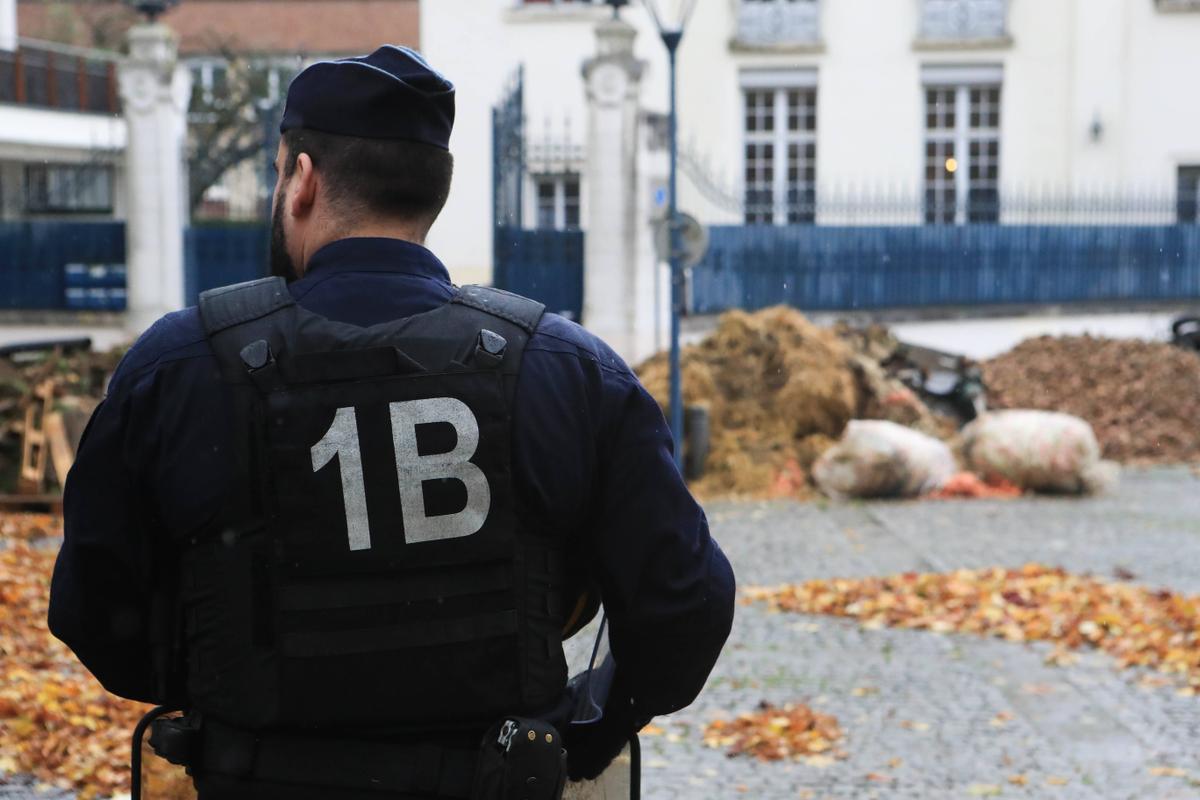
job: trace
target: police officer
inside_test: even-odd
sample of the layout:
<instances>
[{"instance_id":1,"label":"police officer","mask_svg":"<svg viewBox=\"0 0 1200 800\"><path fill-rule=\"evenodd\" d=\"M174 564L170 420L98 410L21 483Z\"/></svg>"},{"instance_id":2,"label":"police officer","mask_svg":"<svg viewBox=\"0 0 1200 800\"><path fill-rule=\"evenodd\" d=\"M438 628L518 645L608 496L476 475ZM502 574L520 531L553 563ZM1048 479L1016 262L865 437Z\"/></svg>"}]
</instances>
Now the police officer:
<instances>
[{"instance_id":1,"label":"police officer","mask_svg":"<svg viewBox=\"0 0 1200 800\"><path fill-rule=\"evenodd\" d=\"M134 700L185 705L198 737L187 761L203 798L466 797L481 734L507 714L552 721L564 728L571 777L597 776L639 726L691 703L703 685L732 626L734 575L674 464L671 437L658 406L619 357L596 337L531 301L489 289L454 287L443 264L421 244L450 192L454 86L411 50L387 45L366 57L314 64L293 80L281 126L271 243L272 278L206 293L199 307L166 315L142 336L123 360L81 443L64 495L65 539L53 576L49 624L109 691ZM601 720L572 725L562 636L589 619L599 598L607 615L615 673Z\"/></svg>"}]
</instances>

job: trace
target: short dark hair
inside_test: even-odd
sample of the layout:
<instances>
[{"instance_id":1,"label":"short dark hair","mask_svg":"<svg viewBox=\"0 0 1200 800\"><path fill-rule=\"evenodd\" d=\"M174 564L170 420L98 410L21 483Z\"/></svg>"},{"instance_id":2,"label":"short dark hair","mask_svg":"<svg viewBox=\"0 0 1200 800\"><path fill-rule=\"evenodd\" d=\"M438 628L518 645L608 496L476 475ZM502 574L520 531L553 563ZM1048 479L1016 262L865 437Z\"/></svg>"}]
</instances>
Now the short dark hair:
<instances>
[{"instance_id":1,"label":"short dark hair","mask_svg":"<svg viewBox=\"0 0 1200 800\"><path fill-rule=\"evenodd\" d=\"M365 212L381 216L408 219L431 225L440 213L448 197L453 173L453 158L449 152L434 146L418 142L361 138L332 134L309 129L297 128L286 131L282 138L288 150L282 175L287 178L294 174L299 153L308 153L316 170L322 175L334 208L349 214Z\"/></svg>"}]
</instances>

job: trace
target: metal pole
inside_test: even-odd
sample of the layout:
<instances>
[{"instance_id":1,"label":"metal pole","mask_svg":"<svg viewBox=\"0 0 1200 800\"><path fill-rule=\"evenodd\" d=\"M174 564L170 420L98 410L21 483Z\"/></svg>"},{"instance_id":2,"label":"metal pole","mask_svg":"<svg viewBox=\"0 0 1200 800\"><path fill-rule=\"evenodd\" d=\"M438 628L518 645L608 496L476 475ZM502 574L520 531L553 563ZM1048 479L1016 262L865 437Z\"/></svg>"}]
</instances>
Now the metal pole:
<instances>
[{"instance_id":1,"label":"metal pole","mask_svg":"<svg viewBox=\"0 0 1200 800\"><path fill-rule=\"evenodd\" d=\"M674 455L677 466L682 472L683 466L684 431L683 426L684 416L681 379L680 322L684 303L683 288L684 279L681 258L680 228L678 223L677 186L678 149L677 144L677 104L676 55L678 46L682 38L682 31L662 33L662 38L668 49L670 68L670 106L669 123L670 163L668 219L670 238L671 308L670 352L669 360L671 429L674 442Z\"/></svg>"}]
</instances>

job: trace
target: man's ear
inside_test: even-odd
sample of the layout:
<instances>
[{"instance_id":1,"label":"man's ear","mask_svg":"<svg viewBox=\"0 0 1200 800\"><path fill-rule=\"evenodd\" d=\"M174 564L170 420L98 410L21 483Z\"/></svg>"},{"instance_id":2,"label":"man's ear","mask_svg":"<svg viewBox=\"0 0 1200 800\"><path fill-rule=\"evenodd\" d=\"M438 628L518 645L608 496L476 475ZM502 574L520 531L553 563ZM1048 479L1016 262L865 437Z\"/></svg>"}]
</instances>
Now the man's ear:
<instances>
[{"instance_id":1,"label":"man's ear","mask_svg":"<svg viewBox=\"0 0 1200 800\"><path fill-rule=\"evenodd\" d=\"M295 170L290 181L294 186L289 205L289 210L293 217L304 217L311 213L316 200L317 188L317 177L310 155L302 152L297 158Z\"/></svg>"}]
</instances>

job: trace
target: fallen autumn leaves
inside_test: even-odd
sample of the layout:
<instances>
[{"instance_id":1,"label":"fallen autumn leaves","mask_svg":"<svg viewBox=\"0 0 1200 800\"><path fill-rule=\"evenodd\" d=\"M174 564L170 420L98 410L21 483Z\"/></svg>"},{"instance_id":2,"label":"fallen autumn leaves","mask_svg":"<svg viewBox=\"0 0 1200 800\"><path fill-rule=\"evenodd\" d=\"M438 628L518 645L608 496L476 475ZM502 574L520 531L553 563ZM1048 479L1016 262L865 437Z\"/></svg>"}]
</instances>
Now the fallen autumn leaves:
<instances>
[{"instance_id":1,"label":"fallen autumn leaves","mask_svg":"<svg viewBox=\"0 0 1200 800\"><path fill-rule=\"evenodd\" d=\"M76 790L81 799L110 796L129 789L129 736L147 706L115 697L104 690L68 649L49 633L46 621L50 578L56 554L55 549L30 545L30 541L61 534L61 518L44 515L0 515L0 772L29 774L49 785ZM191 792L190 781L177 770L162 763L147 765L156 773L146 778L156 789L154 797L186 797Z\"/></svg>"},{"instance_id":2,"label":"fallen autumn leaves","mask_svg":"<svg viewBox=\"0 0 1200 800\"><path fill-rule=\"evenodd\" d=\"M858 618L864 627L893 627L994 636L1013 641L1049 640L1058 646L1054 658L1059 661L1065 652L1089 645L1110 653L1121 667L1148 667L1186 679L1182 693L1200 694L1200 599L1166 591L1153 591L1131 585L1070 574L1061 569L1032 564L1018 569L961 570L944 574L904 574L890 577L847 580L820 580L774 588L749 588L745 593L748 602L763 602L776 611Z\"/></svg>"},{"instance_id":3,"label":"fallen autumn leaves","mask_svg":"<svg viewBox=\"0 0 1200 800\"><path fill-rule=\"evenodd\" d=\"M733 721L717 720L708 724L704 736L705 745L716 748L728 748L729 756L748 755L763 761L812 758L830 759L847 757L844 751L834 749L835 744L843 737L836 717L817 713L807 706L800 704L779 707L763 702L757 712L740 715Z\"/></svg>"},{"instance_id":4,"label":"fallen autumn leaves","mask_svg":"<svg viewBox=\"0 0 1200 800\"><path fill-rule=\"evenodd\" d=\"M851 580L822 580L789 587L747 590L748 597L780 611L853 617L868 627L889 626L996 636L1016 641L1043 640L1059 643L1063 652L1089 644L1113 655L1121 665L1150 667L1188 680L1187 692L1200 692L1200 598L1080 576L1036 564L1016 570L990 569ZM0 770L32 774L46 783L75 789L85 798L106 796L128 789L128 735L145 707L110 696L46 629L45 614L54 551L37 543L62 533L59 519L47 516L0 515ZM712 723L705 732L705 744L767 761L790 759L819 763L842 757L842 734L836 719L802 706L785 706ZM148 795L159 798L192 796L189 782L177 771L154 759L147 766L169 771L156 777L168 787Z\"/></svg>"}]
</instances>

